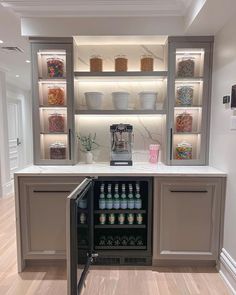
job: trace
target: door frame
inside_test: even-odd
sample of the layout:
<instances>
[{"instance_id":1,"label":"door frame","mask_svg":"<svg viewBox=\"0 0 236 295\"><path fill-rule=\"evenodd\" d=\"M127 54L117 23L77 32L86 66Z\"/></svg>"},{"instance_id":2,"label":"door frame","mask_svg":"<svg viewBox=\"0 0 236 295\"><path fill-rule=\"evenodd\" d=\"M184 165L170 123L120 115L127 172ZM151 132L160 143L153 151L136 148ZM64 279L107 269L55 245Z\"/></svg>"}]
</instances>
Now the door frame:
<instances>
[{"instance_id":1,"label":"door frame","mask_svg":"<svg viewBox=\"0 0 236 295\"><path fill-rule=\"evenodd\" d=\"M7 96L7 118L8 116L8 105L12 103L17 105L18 124L18 135L21 142L22 143L18 146L19 164L18 170L22 169L24 167L25 159L25 148L23 132L23 125L22 106L22 102L20 98L14 97L13 98L13 93L10 93L10 95L8 91ZM9 142L9 131L8 134L8 149L10 149ZM10 153L9 155L9 167L10 165Z\"/></svg>"}]
</instances>

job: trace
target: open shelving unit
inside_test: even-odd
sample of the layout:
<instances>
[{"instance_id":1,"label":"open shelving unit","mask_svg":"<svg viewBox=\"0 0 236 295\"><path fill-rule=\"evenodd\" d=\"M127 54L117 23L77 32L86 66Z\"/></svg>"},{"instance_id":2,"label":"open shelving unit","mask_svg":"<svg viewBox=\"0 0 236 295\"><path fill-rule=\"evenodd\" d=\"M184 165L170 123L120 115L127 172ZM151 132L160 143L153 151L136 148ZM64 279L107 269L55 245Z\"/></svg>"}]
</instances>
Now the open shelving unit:
<instances>
[{"instance_id":1,"label":"open shelving unit","mask_svg":"<svg viewBox=\"0 0 236 295\"><path fill-rule=\"evenodd\" d=\"M169 40L168 83L168 96L169 100L168 121L168 136L167 140L168 144L168 164L177 165L205 165L208 161L209 120L210 96L211 69L212 59L212 51L213 37L171 37Z\"/></svg>"},{"instance_id":2,"label":"open shelving unit","mask_svg":"<svg viewBox=\"0 0 236 295\"><path fill-rule=\"evenodd\" d=\"M69 38L58 39L56 38L47 38L39 40L31 38L33 85L33 111L34 118L33 122L34 132L34 160L35 164L50 164L61 165L74 163L74 146L72 136L72 130L74 129L73 114L73 59L72 55L73 39Z\"/></svg>"}]
</instances>

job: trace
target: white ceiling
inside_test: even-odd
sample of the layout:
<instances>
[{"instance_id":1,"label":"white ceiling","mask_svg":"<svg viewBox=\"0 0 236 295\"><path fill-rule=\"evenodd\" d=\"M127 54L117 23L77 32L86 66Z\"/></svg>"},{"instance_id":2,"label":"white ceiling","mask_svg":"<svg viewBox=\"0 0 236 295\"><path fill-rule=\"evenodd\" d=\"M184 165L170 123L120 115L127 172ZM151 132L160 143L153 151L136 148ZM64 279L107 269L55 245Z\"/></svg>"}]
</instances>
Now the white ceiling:
<instances>
[{"instance_id":1,"label":"white ceiling","mask_svg":"<svg viewBox=\"0 0 236 295\"><path fill-rule=\"evenodd\" d=\"M25 88L30 88L30 64L25 63L25 59L30 59L29 43L27 38L20 35L27 36L74 36L78 35L83 36L120 36L144 35L148 36L165 35L213 35L236 13L236 0L125 0L0 0L0 21L0 40L4 41L4 46L17 46L23 49L24 53L10 52L5 52L0 49L0 68L7 72L8 80ZM20 78L15 78L18 73Z\"/></svg>"},{"instance_id":2,"label":"white ceiling","mask_svg":"<svg viewBox=\"0 0 236 295\"><path fill-rule=\"evenodd\" d=\"M8 1L1 0L2 4L7 7L11 7L15 12L24 17L41 16L54 16L58 17L62 16L64 17L68 16L72 17L99 16L159 16L165 15L172 16L183 16L193 0L49 0L6 0Z\"/></svg>"}]
</instances>

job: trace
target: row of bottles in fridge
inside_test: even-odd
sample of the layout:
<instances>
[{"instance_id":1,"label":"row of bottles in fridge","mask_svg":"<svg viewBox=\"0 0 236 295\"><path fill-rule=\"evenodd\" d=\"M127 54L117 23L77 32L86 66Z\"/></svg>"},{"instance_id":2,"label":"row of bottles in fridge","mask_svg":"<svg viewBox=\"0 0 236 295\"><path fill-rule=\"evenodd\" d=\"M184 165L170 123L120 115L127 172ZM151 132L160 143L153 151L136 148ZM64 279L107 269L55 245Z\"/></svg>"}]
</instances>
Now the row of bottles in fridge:
<instances>
[{"instance_id":1,"label":"row of bottles in fridge","mask_svg":"<svg viewBox=\"0 0 236 295\"><path fill-rule=\"evenodd\" d=\"M121 225L127 224L132 225L134 224L141 225L143 224L143 214L140 213L136 214L131 213L127 214L119 213L121 214L116 214L112 213L108 214L102 214L104 213L100 214L99 215L98 222L100 225L104 225L107 224L112 225L116 224Z\"/></svg>"},{"instance_id":2,"label":"row of bottles in fridge","mask_svg":"<svg viewBox=\"0 0 236 295\"><path fill-rule=\"evenodd\" d=\"M114 192L112 194L112 184L108 184L107 187L107 193L105 193L105 185L103 182L100 187L99 205L99 209L103 210L106 209L141 209L142 207L142 200L140 192L140 184L136 182L135 189L135 194L133 191L133 187L132 183L128 184L128 190L127 192L126 185L127 184L121 184L121 194L119 184L115 184L114 188Z\"/></svg>"},{"instance_id":3,"label":"row of bottles in fridge","mask_svg":"<svg viewBox=\"0 0 236 295\"><path fill-rule=\"evenodd\" d=\"M97 246L106 246L110 247L114 246L118 247L133 246L145 246L145 240L143 236L141 235L136 235L138 236L132 235L121 235L123 236L117 235L115 236L111 235L105 236L107 235L102 235L98 237L98 241Z\"/></svg>"}]
</instances>

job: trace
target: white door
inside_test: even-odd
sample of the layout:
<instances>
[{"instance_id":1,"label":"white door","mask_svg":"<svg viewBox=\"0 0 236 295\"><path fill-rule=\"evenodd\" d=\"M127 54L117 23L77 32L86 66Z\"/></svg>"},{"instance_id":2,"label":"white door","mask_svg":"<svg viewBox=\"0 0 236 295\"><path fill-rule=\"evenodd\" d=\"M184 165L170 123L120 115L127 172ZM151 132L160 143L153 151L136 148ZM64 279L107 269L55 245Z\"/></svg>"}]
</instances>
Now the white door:
<instances>
[{"instance_id":1,"label":"white door","mask_svg":"<svg viewBox=\"0 0 236 295\"><path fill-rule=\"evenodd\" d=\"M12 102L8 102L7 110L8 114L7 113L8 121L8 127L9 149L9 155L10 173L11 179L13 179L13 175L17 170L21 168L22 162L22 152L21 137L22 139L21 133L22 129L21 114L21 103L17 101L10 101Z\"/></svg>"}]
</instances>

